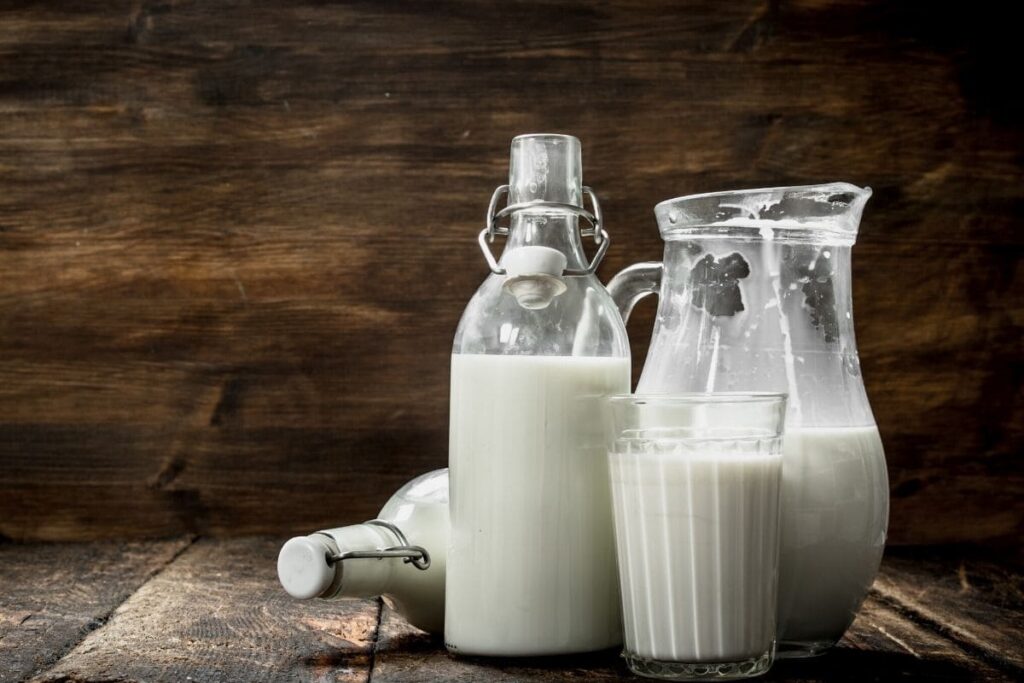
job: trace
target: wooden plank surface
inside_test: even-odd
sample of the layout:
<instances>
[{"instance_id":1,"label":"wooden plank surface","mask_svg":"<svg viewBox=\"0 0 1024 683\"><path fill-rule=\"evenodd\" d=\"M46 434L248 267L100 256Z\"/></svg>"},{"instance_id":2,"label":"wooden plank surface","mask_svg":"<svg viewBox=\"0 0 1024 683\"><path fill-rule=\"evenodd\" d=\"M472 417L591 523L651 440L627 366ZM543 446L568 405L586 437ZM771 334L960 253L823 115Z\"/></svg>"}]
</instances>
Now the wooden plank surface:
<instances>
[{"instance_id":1,"label":"wooden plank surface","mask_svg":"<svg viewBox=\"0 0 1024 683\"><path fill-rule=\"evenodd\" d=\"M0 680L20 680L52 662L93 630L98 630L42 678L89 679L112 672L131 681L175 677L179 671L202 681L267 668L271 680L358 680L370 648L375 652L374 680L421 680L425 672L445 680L559 680L582 677L608 680L625 672L615 653L560 659L494 662L451 658L439 645L386 608L376 637L376 606L373 602L296 603L282 597L271 568L278 541L260 539L225 543L204 541L177 560L189 540L149 543L0 546ZM1023 637L1021 574L995 562L966 555L898 551L887 557L875 589L839 651L815 663L781 663L772 676L775 680L872 680L879 674L955 680L1009 680L1022 674L1019 644ZM241 670L239 653L258 649L250 670ZM131 597L106 623L115 606ZM162 574L132 594L157 571ZM125 656L126 648L137 654L130 662Z\"/></svg>"},{"instance_id":2,"label":"wooden plank surface","mask_svg":"<svg viewBox=\"0 0 1024 683\"><path fill-rule=\"evenodd\" d=\"M223 541L201 540L121 605L103 628L90 634L54 666L38 677L38 681L94 680L163 681L366 681L379 617L379 602L368 600L301 602L290 599L277 582L275 562L280 539L238 539Z\"/></svg>"},{"instance_id":3,"label":"wooden plank surface","mask_svg":"<svg viewBox=\"0 0 1024 683\"><path fill-rule=\"evenodd\" d=\"M375 657L372 681L399 683L428 680L463 682L488 680L497 683L509 683L515 681L554 681L577 680L609 681L632 677L614 650L582 656L515 659L457 658L448 653L441 642L410 625L393 610L384 606Z\"/></svg>"},{"instance_id":4,"label":"wooden plank surface","mask_svg":"<svg viewBox=\"0 0 1024 683\"><path fill-rule=\"evenodd\" d=\"M997 668L929 627L917 623L872 594L840 645L826 656L814 660L780 661L760 680L811 683L822 681L888 681L895 680L1005 681L1014 679L1005 668ZM641 681L646 679L632 675L615 650L587 656L525 660L493 660L456 658L449 654L434 640L412 626L385 606L371 680L383 683L408 683L425 680L452 681L530 681L545 682L583 680L610 681L624 679Z\"/></svg>"},{"instance_id":5,"label":"wooden plank surface","mask_svg":"<svg viewBox=\"0 0 1024 683\"><path fill-rule=\"evenodd\" d=\"M189 539L159 542L108 543L45 545L34 544L26 545L0 544L0 682L23 681L55 662L90 632L103 626L113 610L156 573L162 569L191 543Z\"/></svg>"},{"instance_id":6,"label":"wooden plank surface","mask_svg":"<svg viewBox=\"0 0 1024 683\"><path fill-rule=\"evenodd\" d=\"M0 535L18 539L295 532L369 518L401 482L446 462L448 354L460 312L486 271L474 240L490 191L504 180L509 138L524 131L564 131L583 138L586 181L599 191L614 243L601 274L661 254L651 210L657 201L689 192L843 179L874 187L855 258L855 308L864 373L888 453L893 491L891 542L986 541L1015 548L1024 523L1024 374L1020 207L1024 194L1020 97L998 77L1016 57L1008 7L987 3L928 7L886 2L695 2L481 3L468 1L361 3L143 0L132 2L0 2L0 398ZM654 305L644 301L630 326L637 364L644 358Z\"/></svg>"},{"instance_id":7,"label":"wooden plank surface","mask_svg":"<svg viewBox=\"0 0 1024 683\"><path fill-rule=\"evenodd\" d=\"M984 659L996 663L1024 680L1024 576L994 561L967 556L951 562L949 553L940 554L918 552L890 558L875 583L875 591L891 604L898 605L914 618L930 625Z\"/></svg>"},{"instance_id":8,"label":"wooden plank surface","mask_svg":"<svg viewBox=\"0 0 1024 683\"><path fill-rule=\"evenodd\" d=\"M0 680L70 681L239 680L276 681L519 681L616 680L630 677L616 651L573 657L512 660L454 658L436 640L409 625L397 613L375 600L295 601L285 596L274 575L274 557L281 541L267 538L116 544L0 547L0 569L5 595L0 612ZM1007 681L1020 679L1018 644L1024 632L1020 618L1021 572L966 551L942 551L918 558L901 551L887 554L880 579L840 646L817 660L777 662L765 681ZM140 567L148 561L152 576L142 585ZM71 631L54 614L79 620ZM81 626L85 614L99 614L90 626ZM32 615L20 626L10 624Z\"/></svg>"},{"instance_id":9,"label":"wooden plank surface","mask_svg":"<svg viewBox=\"0 0 1024 683\"><path fill-rule=\"evenodd\" d=\"M852 625L837 648L823 657L812 660L779 662L769 675L776 680L837 681L887 681L898 680L921 681L1003 681L1012 680L1005 669L997 668L938 632L930 625L920 623L911 618L897 605L889 604L873 592L866 600Z\"/></svg>"}]
</instances>

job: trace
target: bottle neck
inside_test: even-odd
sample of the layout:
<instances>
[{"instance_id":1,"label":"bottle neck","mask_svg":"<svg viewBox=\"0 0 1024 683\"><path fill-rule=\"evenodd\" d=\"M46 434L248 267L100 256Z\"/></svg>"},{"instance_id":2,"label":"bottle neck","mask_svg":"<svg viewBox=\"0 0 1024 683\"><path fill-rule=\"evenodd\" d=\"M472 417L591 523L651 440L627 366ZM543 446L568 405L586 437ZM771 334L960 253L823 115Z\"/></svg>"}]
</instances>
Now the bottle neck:
<instances>
[{"instance_id":1,"label":"bottle neck","mask_svg":"<svg viewBox=\"0 0 1024 683\"><path fill-rule=\"evenodd\" d=\"M333 584L331 594L323 597L372 597L386 593L392 585L395 571L401 567L402 560L393 558L373 559L374 558L352 557L338 560L335 564L337 579ZM393 546L397 541L388 529L366 523L326 530L319 533L328 537L333 541L338 553L371 553L381 548Z\"/></svg>"},{"instance_id":2,"label":"bottle neck","mask_svg":"<svg viewBox=\"0 0 1024 683\"><path fill-rule=\"evenodd\" d=\"M502 257L502 263L507 253L516 248L527 246L543 246L558 250L566 256L566 269L586 269L587 258L584 252L578 226L578 217L569 213L534 213L527 211L519 211L511 217L508 239Z\"/></svg>"}]
</instances>

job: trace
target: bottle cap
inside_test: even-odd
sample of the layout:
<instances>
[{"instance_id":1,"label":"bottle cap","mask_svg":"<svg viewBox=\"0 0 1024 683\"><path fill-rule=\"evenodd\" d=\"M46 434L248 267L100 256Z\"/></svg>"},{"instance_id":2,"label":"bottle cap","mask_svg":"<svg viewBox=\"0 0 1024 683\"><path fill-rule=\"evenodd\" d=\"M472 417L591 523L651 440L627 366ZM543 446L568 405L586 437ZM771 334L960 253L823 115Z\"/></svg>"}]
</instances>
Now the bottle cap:
<instances>
[{"instance_id":1,"label":"bottle cap","mask_svg":"<svg viewBox=\"0 0 1024 683\"><path fill-rule=\"evenodd\" d=\"M336 567L328 563L327 558L331 550L326 544L312 538L304 536L292 538L284 544L279 554L277 566L279 579L286 592L297 599L311 599L322 595L332 584L335 578Z\"/></svg>"}]
</instances>

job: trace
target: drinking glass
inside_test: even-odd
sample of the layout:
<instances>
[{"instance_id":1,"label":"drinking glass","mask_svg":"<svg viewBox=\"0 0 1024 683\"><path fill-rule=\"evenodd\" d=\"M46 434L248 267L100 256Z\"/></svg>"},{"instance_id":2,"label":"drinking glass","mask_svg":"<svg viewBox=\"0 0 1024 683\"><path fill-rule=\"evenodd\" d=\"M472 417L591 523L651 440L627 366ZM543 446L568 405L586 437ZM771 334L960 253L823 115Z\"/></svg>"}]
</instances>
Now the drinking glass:
<instances>
[{"instance_id":1,"label":"drinking glass","mask_svg":"<svg viewBox=\"0 0 1024 683\"><path fill-rule=\"evenodd\" d=\"M608 459L614 518L614 527L624 621L624 657L634 674L667 680L738 679L759 675L770 668L775 654L782 458L781 448L786 396L778 393L701 393L670 395L621 395L608 398Z\"/></svg>"}]
</instances>

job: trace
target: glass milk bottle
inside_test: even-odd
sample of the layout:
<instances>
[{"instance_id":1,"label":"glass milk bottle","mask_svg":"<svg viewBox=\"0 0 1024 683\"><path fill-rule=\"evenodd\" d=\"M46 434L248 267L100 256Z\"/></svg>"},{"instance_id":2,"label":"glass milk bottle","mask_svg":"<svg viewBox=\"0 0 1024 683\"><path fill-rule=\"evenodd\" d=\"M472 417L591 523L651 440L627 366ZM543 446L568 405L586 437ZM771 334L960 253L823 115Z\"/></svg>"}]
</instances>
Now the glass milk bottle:
<instances>
[{"instance_id":1,"label":"glass milk bottle","mask_svg":"<svg viewBox=\"0 0 1024 683\"><path fill-rule=\"evenodd\" d=\"M383 596L414 626L435 634L443 633L445 568L449 526L448 521L449 484L448 470L441 469L417 477L398 490L385 505L376 519L359 524L320 531L310 535L293 538L284 544L278 557L278 574L281 584L290 595L299 599L361 598Z\"/></svg>"},{"instance_id":2,"label":"glass milk bottle","mask_svg":"<svg viewBox=\"0 0 1024 683\"><path fill-rule=\"evenodd\" d=\"M625 317L638 298L657 291L660 301L653 336L637 393L786 391L789 397L784 440L779 597L779 657L807 656L825 651L844 634L874 580L884 548L888 516L888 483L882 446L861 377L852 316L851 252L870 191L843 182L823 185L773 188L693 195L663 202L654 209L665 245L664 262L633 265L615 277L609 286Z\"/></svg>"},{"instance_id":3,"label":"glass milk bottle","mask_svg":"<svg viewBox=\"0 0 1024 683\"><path fill-rule=\"evenodd\" d=\"M468 304L458 327L452 354L450 420L451 526L447 576L445 642L451 652L462 655L539 656L599 650L621 644L620 612L601 414L601 397L630 390L630 359L625 327L609 294L593 273L608 244L596 198L581 182L581 151L578 139L563 135L526 135L513 139L509 185L496 189L480 241L492 271ZM496 235L508 235L500 261L494 261L489 245ZM580 236L593 237L600 247L589 263ZM496 212L498 201L507 191L509 205ZM594 212L584 209L584 194L590 194Z\"/></svg>"}]
</instances>

